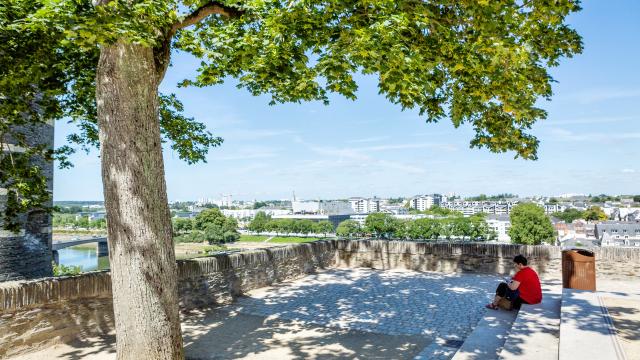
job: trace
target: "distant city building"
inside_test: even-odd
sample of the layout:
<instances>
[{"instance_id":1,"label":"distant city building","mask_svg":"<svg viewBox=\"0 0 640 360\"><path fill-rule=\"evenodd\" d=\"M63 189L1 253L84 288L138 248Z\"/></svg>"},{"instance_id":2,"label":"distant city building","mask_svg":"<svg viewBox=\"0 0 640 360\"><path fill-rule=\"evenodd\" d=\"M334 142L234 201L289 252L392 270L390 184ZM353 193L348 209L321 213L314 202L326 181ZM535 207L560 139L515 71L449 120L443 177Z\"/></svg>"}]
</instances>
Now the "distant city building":
<instances>
[{"instance_id":1,"label":"distant city building","mask_svg":"<svg viewBox=\"0 0 640 360\"><path fill-rule=\"evenodd\" d=\"M640 222L629 222L607 221L595 225L595 235L601 242L601 246L627 246L640 247Z\"/></svg>"},{"instance_id":2,"label":"distant city building","mask_svg":"<svg viewBox=\"0 0 640 360\"><path fill-rule=\"evenodd\" d=\"M348 215L354 213L354 212L349 202L330 200L328 201L322 200L316 201L292 201L292 212L295 214L310 214L333 215Z\"/></svg>"},{"instance_id":3,"label":"distant city building","mask_svg":"<svg viewBox=\"0 0 640 360\"><path fill-rule=\"evenodd\" d=\"M640 208L636 207L628 207L626 208L604 208L603 210L612 220L623 221L629 222L640 221Z\"/></svg>"},{"instance_id":4,"label":"distant city building","mask_svg":"<svg viewBox=\"0 0 640 360\"><path fill-rule=\"evenodd\" d=\"M469 216L480 213L499 215L510 214L512 208L518 204L518 201L497 201L499 202L491 201L448 201L440 203L440 207L455 211L461 212L464 216Z\"/></svg>"},{"instance_id":5,"label":"distant city building","mask_svg":"<svg viewBox=\"0 0 640 360\"><path fill-rule=\"evenodd\" d=\"M505 214L498 215L490 214L486 216L486 221L490 230L496 234L498 243L499 242L511 243L511 239L509 233L511 227L510 216Z\"/></svg>"},{"instance_id":6,"label":"distant city building","mask_svg":"<svg viewBox=\"0 0 640 360\"><path fill-rule=\"evenodd\" d=\"M409 213L408 209L406 207L398 205L386 205L381 207L381 212L386 213L388 213L394 215L405 215Z\"/></svg>"},{"instance_id":7,"label":"distant city building","mask_svg":"<svg viewBox=\"0 0 640 360\"><path fill-rule=\"evenodd\" d=\"M363 214L379 212L381 211L382 200L376 197L372 198L367 198L353 197L349 199L352 210L357 214Z\"/></svg>"},{"instance_id":8,"label":"distant city building","mask_svg":"<svg viewBox=\"0 0 640 360\"><path fill-rule=\"evenodd\" d=\"M558 212L563 212L566 208L567 210L567 206L562 204L547 204L543 203L538 205L544 208L546 214L550 214Z\"/></svg>"},{"instance_id":9,"label":"distant city building","mask_svg":"<svg viewBox=\"0 0 640 360\"><path fill-rule=\"evenodd\" d=\"M438 194L432 194L430 195L420 195L413 197L410 201L410 207L417 210L422 211L428 210L434 206L440 206L442 202L442 195Z\"/></svg>"},{"instance_id":10,"label":"distant city building","mask_svg":"<svg viewBox=\"0 0 640 360\"><path fill-rule=\"evenodd\" d=\"M194 212L177 212L174 214L174 218L183 218L187 219L196 218L194 217L198 214Z\"/></svg>"},{"instance_id":11,"label":"distant city building","mask_svg":"<svg viewBox=\"0 0 640 360\"><path fill-rule=\"evenodd\" d=\"M292 213L289 210L261 208L262 209L245 209L233 210L225 209L220 211L227 217L232 217L241 220L247 219L249 220L254 218L258 212L263 212L267 215L274 217L275 216L286 215Z\"/></svg>"},{"instance_id":12,"label":"distant city building","mask_svg":"<svg viewBox=\"0 0 640 360\"><path fill-rule=\"evenodd\" d=\"M76 213L75 219L78 220L82 218L88 218L89 221L92 221L102 219L106 219L106 212L82 212L77 214Z\"/></svg>"},{"instance_id":13,"label":"distant city building","mask_svg":"<svg viewBox=\"0 0 640 360\"><path fill-rule=\"evenodd\" d=\"M595 225L579 218L571 223L559 222L554 224L554 228L557 234L557 241L560 246L565 247L591 247L600 245L600 241L595 234Z\"/></svg>"}]
</instances>

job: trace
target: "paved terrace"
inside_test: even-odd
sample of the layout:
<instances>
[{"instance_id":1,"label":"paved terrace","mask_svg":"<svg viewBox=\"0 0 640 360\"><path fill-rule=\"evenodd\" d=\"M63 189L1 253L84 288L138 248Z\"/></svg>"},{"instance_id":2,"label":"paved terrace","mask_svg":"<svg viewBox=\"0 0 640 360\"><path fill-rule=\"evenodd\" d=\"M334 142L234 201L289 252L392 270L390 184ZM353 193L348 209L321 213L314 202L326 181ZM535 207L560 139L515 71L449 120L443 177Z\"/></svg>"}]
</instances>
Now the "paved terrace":
<instances>
[{"instance_id":1,"label":"paved terrace","mask_svg":"<svg viewBox=\"0 0 640 360\"><path fill-rule=\"evenodd\" d=\"M187 357L193 359L213 359L362 358L411 359L419 355L427 359L450 359L487 310L483 308L500 278L493 275L425 273L412 271L357 269L331 269L293 281L252 291L232 305L201 312L183 323ZM81 357L88 359L115 359L113 335L67 345L58 345L39 353L33 353L19 359L73 359Z\"/></svg>"}]
</instances>

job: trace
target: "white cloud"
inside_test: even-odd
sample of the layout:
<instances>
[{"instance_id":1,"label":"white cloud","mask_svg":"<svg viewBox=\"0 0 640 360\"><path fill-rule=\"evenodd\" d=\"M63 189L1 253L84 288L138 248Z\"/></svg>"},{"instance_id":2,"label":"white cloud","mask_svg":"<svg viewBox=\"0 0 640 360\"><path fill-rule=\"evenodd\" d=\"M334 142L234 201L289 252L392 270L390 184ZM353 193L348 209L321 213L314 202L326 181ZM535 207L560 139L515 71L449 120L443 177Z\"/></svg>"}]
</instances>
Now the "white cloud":
<instances>
[{"instance_id":1,"label":"white cloud","mask_svg":"<svg viewBox=\"0 0 640 360\"><path fill-rule=\"evenodd\" d=\"M358 139L348 141L348 143L358 143L375 142L384 140L389 138L389 136L380 136L376 137L373 137Z\"/></svg>"},{"instance_id":2,"label":"white cloud","mask_svg":"<svg viewBox=\"0 0 640 360\"><path fill-rule=\"evenodd\" d=\"M582 141L605 142L640 139L640 132L600 133L578 133L568 130L559 128L550 129L554 139L564 141Z\"/></svg>"},{"instance_id":3,"label":"white cloud","mask_svg":"<svg viewBox=\"0 0 640 360\"><path fill-rule=\"evenodd\" d=\"M223 149L222 153L212 154L209 158L212 160L238 160L261 159L272 158L277 157L280 153L281 149L267 146L245 146L235 150L237 148L231 148Z\"/></svg>"},{"instance_id":4,"label":"white cloud","mask_svg":"<svg viewBox=\"0 0 640 360\"><path fill-rule=\"evenodd\" d=\"M640 119L640 117L636 116L626 116L610 117L605 116L601 117L583 118L579 118L564 120L549 120L544 123L559 125L571 125L592 124L596 124L611 123L627 121L636 121Z\"/></svg>"},{"instance_id":5,"label":"white cloud","mask_svg":"<svg viewBox=\"0 0 640 360\"><path fill-rule=\"evenodd\" d=\"M626 169L622 169L621 172L624 173L634 173L636 172L635 169L625 168Z\"/></svg>"},{"instance_id":6,"label":"white cloud","mask_svg":"<svg viewBox=\"0 0 640 360\"><path fill-rule=\"evenodd\" d=\"M254 140L272 137L285 136L290 136L297 133L295 131L284 129L277 130L267 129L237 129L224 132L219 132L218 135L222 136L226 140Z\"/></svg>"},{"instance_id":7,"label":"white cloud","mask_svg":"<svg viewBox=\"0 0 640 360\"><path fill-rule=\"evenodd\" d=\"M634 88L630 89L612 88L601 88L597 89L588 89L570 94L566 98L570 100L576 101L582 104L588 104L611 100L626 99L636 98L640 97L640 89Z\"/></svg>"},{"instance_id":8,"label":"white cloud","mask_svg":"<svg viewBox=\"0 0 640 360\"><path fill-rule=\"evenodd\" d=\"M413 149L418 149L431 148L448 151L455 151L459 149L455 145L451 144L441 143L443 144L433 143L411 143L409 144L394 144L384 145L365 147L358 149L361 151L385 151L390 150Z\"/></svg>"}]
</instances>

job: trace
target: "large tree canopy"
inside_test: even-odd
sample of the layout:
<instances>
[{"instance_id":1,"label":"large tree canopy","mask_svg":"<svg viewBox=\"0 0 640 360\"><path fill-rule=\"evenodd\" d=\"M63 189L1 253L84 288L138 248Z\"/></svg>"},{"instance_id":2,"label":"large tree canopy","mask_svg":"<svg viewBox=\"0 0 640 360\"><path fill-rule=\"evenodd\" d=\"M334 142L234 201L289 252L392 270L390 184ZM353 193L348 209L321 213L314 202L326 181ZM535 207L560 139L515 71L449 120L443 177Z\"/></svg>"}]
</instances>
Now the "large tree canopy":
<instances>
[{"instance_id":1,"label":"large tree canopy","mask_svg":"<svg viewBox=\"0 0 640 360\"><path fill-rule=\"evenodd\" d=\"M546 112L535 105L538 99L552 96L549 68L557 65L561 57L579 53L582 48L580 36L565 24L566 15L580 9L578 0L455 0L254 0L246 1L90 0L4 0L0 6L0 132L1 138L20 136L12 133L13 126L63 119L77 122L80 132L69 137L70 141L83 147L98 144L95 95L95 82L100 46L120 41L152 47L161 77L169 66L172 49L188 52L202 60L194 77L181 82L182 86L209 86L232 78L253 94L270 94L273 103L319 100L327 103L331 92L355 100L357 89L354 73L376 74L380 93L403 109L418 109L428 122L449 118L456 127L466 123L474 128L475 136L470 143L472 147L484 147L495 152L514 151L517 157L537 159L538 140L528 132L535 122L546 117ZM163 135L183 159L189 162L203 161L209 147L219 145L222 140L211 135L202 124L182 115L182 104L174 95L160 95L159 119ZM0 180L14 200L7 211L9 215L44 203L48 195L43 187L42 176L24 161L1 154L2 172ZM55 152L36 148L22 156L58 157L67 166L66 156L73 150L63 146Z\"/></svg>"}]
</instances>

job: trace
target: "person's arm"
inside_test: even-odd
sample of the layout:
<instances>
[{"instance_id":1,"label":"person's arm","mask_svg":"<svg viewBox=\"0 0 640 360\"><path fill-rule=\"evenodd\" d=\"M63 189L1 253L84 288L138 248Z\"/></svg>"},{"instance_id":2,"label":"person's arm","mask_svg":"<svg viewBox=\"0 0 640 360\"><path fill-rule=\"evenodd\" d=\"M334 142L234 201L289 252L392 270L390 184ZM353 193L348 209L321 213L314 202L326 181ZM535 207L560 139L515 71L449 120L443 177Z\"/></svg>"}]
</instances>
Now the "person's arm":
<instances>
[{"instance_id":1,"label":"person's arm","mask_svg":"<svg viewBox=\"0 0 640 360\"><path fill-rule=\"evenodd\" d=\"M520 282L516 280L512 280L508 285L511 290L517 290L520 284Z\"/></svg>"}]
</instances>

